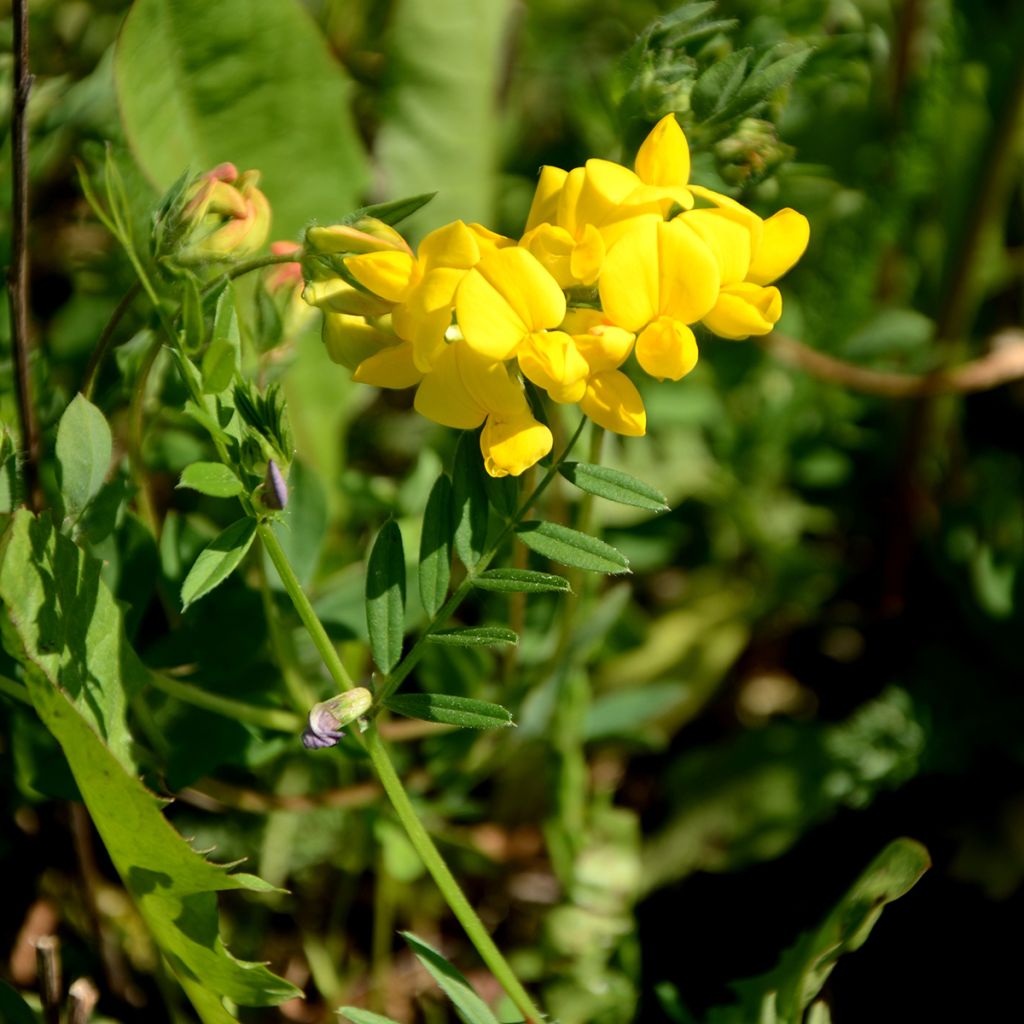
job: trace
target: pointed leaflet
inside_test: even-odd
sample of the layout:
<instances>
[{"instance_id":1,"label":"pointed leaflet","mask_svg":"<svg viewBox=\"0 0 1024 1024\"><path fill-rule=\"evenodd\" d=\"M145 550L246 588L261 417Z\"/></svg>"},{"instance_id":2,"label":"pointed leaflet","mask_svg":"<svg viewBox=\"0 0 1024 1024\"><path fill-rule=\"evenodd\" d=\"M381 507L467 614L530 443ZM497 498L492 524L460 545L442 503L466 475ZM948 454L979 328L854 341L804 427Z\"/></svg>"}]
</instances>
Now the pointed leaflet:
<instances>
[{"instance_id":1,"label":"pointed leaflet","mask_svg":"<svg viewBox=\"0 0 1024 1024\"><path fill-rule=\"evenodd\" d=\"M618 503L658 512L665 511L670 508L666 497L657 490L626 473L598 465L574 462L562 464L559 473L581 490Z\"/></svg>"},{"instance_id":2,"label":"pointed leaflet","mask_svg":"<svg viewBox=\"0 0 1024 1024\"><path fill-rule=\"evenodd\" d=\"M203 394L216 395L224 391L229 387L240 364L240 335L233 287L228 286L218 299L211 341L202 358L201 365Z\"/></svg>"},{"instance_id":3,"label":"pointed leaflet","mask_svg":"<svg viewBox=\"0 0 1024 1024\"><path fill-rule=\"evenodd\" d=\"M402 936L418 959L453 1003L466 1024L498 1024L495 1016L461 973L435 949L409 932L401 932Z\"/></svg>"},{"instance_id":4,"label":"pointed leaflet","mask_svg":"<svg viewBox=\"0 0 1024 1024\"><path fill-rule=\"evenodd\" d=\"M452 480L452 512L455 525L454 541L456 553L467 568L473 568L480 559L485 549L489 515L489 504L484 480L485 474L477 433L465 431L461 435L455 452Z\"/></svg>"},{"instance_id":5,"label":"pointed leaflet","mask_svg":"<svg viewBox=\"0 0 1024 1024\"><path fill-rule=\"evenodd\" d=\"M426 637L427 642L440 645L455 646L516 646L520 638L512 629L498 626L478 626L430 633Z\"/></svg>"},{"instance_id":6,"label":"pointed leaflet","mask_svg":"<svg viewBox=\"0 0 1024 1024\"><path fill-rule=\"evenodd\" d=\"M98 408L79 393L71 402L62 416L58 427L56 445L59 485L66 515L76 519L102 487L112 457L112 437L109 425Z\"/></svg>"},{"instance_id":7,"label":"pointed leaflet","mask_svg":"<svg viewBox=\"0 0 1024 1024\"><path fill-rule=\"evenodd\" d=\"M423 606L429 615L434 616L445 600L450 582L451 561L451 486L448 477L442 474L435 483L429 495L422 522L418 575L419 592Z\"/></svg>"},{"instance_id":8,"label":"pointed leaflet","mask_svg":"<svg viewBox=\"0 0 1024 1024\"><path fill-rule=\"evenodd\" d=\"M542 592L572 592L569 580L562 576L525 569L501 568L482 572L472 580L473 587L487 591L533 593Z\"/></svg>"},{"instance_id":9,"label":"pointed leaflet","mask_svg":"<svg viewBox=\"0 0 1024 1024\"><path fill-rule=\"evenodd\" d=\"M388 520L381 529L375 541L368 560L366 583L366 614L372 654L375 664L384 674L389 673L400 660L404 633L404 612L406 588L404 551L399 527L394 520Z\"/></svg>"},{"instance_id":10,"label":"pointed leaflet","mask_svg":"<svg viewBox=\"0 0 1024 1024\"><path fill-rule=\"evenodd\" d=\"M237 961L227 951L218 935L216 891L231 889L269 890L265 882L246 874L232 874L197 855L162 816L157 800L102 738L114 732L109 716L99 721L87 714L94 703L123 708L122 665L143 671L125 641L116 604L99 577L99 565L54 531L48 522L23 511L16 515L0 547L0 594L4 607L2 626L5 646L23 664L28 692L41 719L60 744L84 800L113 863L169 965L182 982L206 1024L233 1020L220 1006L221 995L243 1005L274 1005L299 993L260 964ZM93 688L89 701L74 701L84 684Z\"/></svg>"},{"instance_id":11,"label":"pointed leaflet","mask_svg":"<svg viewBox=\"0 0 1024 1024\"><path fill-rule=\"evenodd\" d=\"M409 717L466 728L499 728L512 726L512 716L505 708L485 701L442 694L403 694L390 697L385 703L390 710Z\"/></svg>"},{"instance_id":12,"label":"pointed leaflet","mask_svg":"<svg viewBox=\"0 0 1024 1024\"><path fill-rule=\"evenodd\" d=\"M222 463L204 462L200 461L187 466L182 473L177 487L192 489L209 496L218 497L232 497L241 493L243 489L241 482L231 469Z\"/></svg>"},{"instance_id":13,"label":"pointed leaflet","mask_svg":"<svg viewBox=\"0 0 1024 1024\"><path fill-rule=\"evenodd\" d=\"M542 521L532 521L521 524L516 530L517 536L530 549L552 560L570 566L592 571L614 574L630 572L628 559L614 547L596 538L561 525Z\"/></svg>"},{"instance_id":14,"label":"pointed leaflet","mask_svg":"<svg viewBox=\"0 0 1024 1024\"><path fill-rule=\"evenodd\" d=\"M255 519L246 516L228 527L201 552L185 580L181 592L183 610L208 593L224 581L239 564L251 545L254 538L257 524Z\"/></svg>"}]
</instances>

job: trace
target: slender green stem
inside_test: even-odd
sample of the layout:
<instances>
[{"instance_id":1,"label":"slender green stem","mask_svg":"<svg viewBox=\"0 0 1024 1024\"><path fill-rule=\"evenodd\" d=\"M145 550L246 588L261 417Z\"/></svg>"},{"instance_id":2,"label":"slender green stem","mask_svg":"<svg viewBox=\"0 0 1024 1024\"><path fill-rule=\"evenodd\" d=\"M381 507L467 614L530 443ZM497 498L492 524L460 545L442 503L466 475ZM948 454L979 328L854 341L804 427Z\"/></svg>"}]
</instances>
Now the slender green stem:
<instances>
[{"instance_id":1,"label":"slender green stem","mask_svg":"<svg viewBox=\"0 0 1024 1024\"><path fill-rule=\"evenodd\" d=\"M219 287L229 281L254 271L281 264L299 262L301 251L288 254L270 254L258 257L235 265L211 281L203 287L202 293L204 297L214 292Z\"/></svg>"},{"instance_id":2,"label":"slender green stem","mask_svg":"<svg viewBox=\"0 0 1024 1024\"><path fill-rule=\"evenodd\" d=\"M375 725L371 724L363 738L365 746L384 789L413 846L441 891L446 901L485 963L529 1024L540 1024L543 1017L497 947L444 861L419 818L384 748Z\"/></svg>"},{"instance_id":3,"label":"slender green stem","mask_svg":"<svg viewBox=\"0 0 1024 1024\"><path fill-rule=\"evenodd\" d=\"M341 661L336 649L306 595L280 543L268 523L264 521L258 525L258 533L272 561L293 604L334 681L342 691L353 689L356 685Z\"/></svg>"},{"instance_id":4,"label":"slender green stem","mask_svg":"<svg viewBox=\"0 0 1024 1024\"><path fill-rule=\"evenodd\" d=\"M26 687L15 680L0 674L0 693L4 694L30 707L33 706Z\"/></svg>"},{"instance_id":5,"label":"slender green stem","mask_svg":"<svg viewBox=\"0 0 1024 1024\"><path fill-rule=\"evenodd\" d=\"M233 698L211 693L199 687L151 670L150 681L154 688L181 701L227 717L269 729L295 735L303 726L303 719L288 710L256 706Z\"/></svg>"},{"instance_id":6,"label":"slender green stem","mask_svg":"<svg viewBox=\"0 0 1024 1024\"><path fill-rule=\"evenodd\" d=\"M99 369L111 346L114 333L126 313L142 289L141 283L137 280L128 290L118 303L104 328L90 357L80 389L81 393L87 398L91 398L92 392Z\"/></svg>"},{"instance_id":7,"label":"slender green stem","mask_svg":"<svg viewBox=\"0 0 1024 1024\"><path fill-rule=\"evenodd\" d=\"M583 416L576 429L559 455L552 461L544 475L478 562L468 570L462 582L429 622L410 650L390 674L381 681L378 687L374 705L376 713L397 689L422 657L431 634L441 628L472 590L475 580L489 565L503 545L553 480L578 439L587 421Z\"/></svg>"},{"instance_id":8,"label":"slender green stem","mask_svg":"<svg viewBox=\"0 0 1024 1024\"><path fill-rule=\"evenodd\" d=\"M153 537L158 538L160 530L155 508L149 490L149 483L142 456L145 396L151 370L162 347L162 341L157 337L153 339L146 352L134 383L130 409L128 454L132 472L136 485L140 512Z\"/></svg>"}]
</instances>

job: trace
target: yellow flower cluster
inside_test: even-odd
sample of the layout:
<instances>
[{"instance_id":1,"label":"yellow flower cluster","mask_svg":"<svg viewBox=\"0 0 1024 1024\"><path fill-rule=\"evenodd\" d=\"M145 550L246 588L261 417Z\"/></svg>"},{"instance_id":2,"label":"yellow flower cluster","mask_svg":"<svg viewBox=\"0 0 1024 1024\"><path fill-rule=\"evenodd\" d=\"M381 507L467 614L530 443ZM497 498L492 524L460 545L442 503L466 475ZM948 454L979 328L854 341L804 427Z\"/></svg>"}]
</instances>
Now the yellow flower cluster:
<instances>
[{"instance_id":1,"label":"yellow flower cluster","mask_svg":"<svg viewBox=\"0 0 1024 1024\"><path fill-rule=\"evenodd\" d=\"M551 450L552 434L533 415L521 379L529 380L557 403L577 403L589 418L611 431L635 437L646 433L646 413L638 390L621 368L634 350L641 370L656 378L677 380L692 370L699 354L691 325L700 322L721 337L736 339L770 332L781 314L781 294L772 284L801 257L810 235L806 217L788 208L764 220L731 198L689 183L689 148L673 114L657 124L640 148L633 170L596 158L573 170L543 167L524 235L517 243L477 224L451 223L425 236L415 254L395 230L369 217L353 225L311 228L306 236L309 249L338 256L342 270L308 282L303 297L324 312L324 339L332 359L352 369L356 380L386 388L416 387L415 408L433 421L461 430L483 426L480 442L487 470L492 476L519 475Z\"/></svg>"}]
</instances>

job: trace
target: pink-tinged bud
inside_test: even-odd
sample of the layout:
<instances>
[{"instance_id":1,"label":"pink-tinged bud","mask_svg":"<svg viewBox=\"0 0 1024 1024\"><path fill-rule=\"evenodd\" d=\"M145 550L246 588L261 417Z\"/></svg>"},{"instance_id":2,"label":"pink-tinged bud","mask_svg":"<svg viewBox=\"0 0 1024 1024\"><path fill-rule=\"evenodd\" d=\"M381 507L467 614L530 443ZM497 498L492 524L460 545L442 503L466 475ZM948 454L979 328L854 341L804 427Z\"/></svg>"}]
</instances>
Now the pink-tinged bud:
<instances>
[{"instance_id":1,"label":"pink-tinged bud","mask_svg":"<svg viewBox=\"0 0 1024 1024\"><path fill-rule=\"evenodd\" d=\"M341 254L360 254L382 251L402 251L411 254L411 249L399 232L389 225L373 217L363 217L351 224L342 224L327 226L314 226L307 229L306 242L310 249L326 255Z\"/></svg>"},{"instance_id":2,"label":"pink-tinged bud","mask_svg":"<svg viewBox=\"0 0 1024 1024\"><path fill-rule=\"evenodd\" d=\"M296 261L279 264L271 268L267 273L264 280L267 290L274 293L291 288L301 288L303 284L303 278L301 262ZM303 248L301 244L290 241L276 241L270 244L271 254L278 255L300 254Z\"/></svg>"},{"instance_id":3,"label":"pink-tinged bud","mask_svg":"<svg viewBox=\"0 0 1024 1024\"><path fill-rule=\"evenodd\" d=\"M240 258L254 253L264 245L270 230L271 210L265 195L258 188L260 173L254 169L239 173L233 164L224 163L199 176L185 192L179 214L183 235L181 247L171 255L180 263L191 264Z\"/></svg>"}]
</instances>

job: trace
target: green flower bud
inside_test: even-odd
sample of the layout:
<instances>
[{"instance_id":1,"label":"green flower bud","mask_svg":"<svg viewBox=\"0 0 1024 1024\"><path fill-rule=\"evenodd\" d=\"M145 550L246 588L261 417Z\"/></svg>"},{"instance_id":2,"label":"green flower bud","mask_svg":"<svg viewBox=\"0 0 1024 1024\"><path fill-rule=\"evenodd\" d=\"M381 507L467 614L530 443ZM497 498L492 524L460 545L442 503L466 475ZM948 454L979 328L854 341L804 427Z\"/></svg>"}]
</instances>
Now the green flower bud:
<instances>
[{"instance_id":1,"label":"green flower bud","mask_svg":"<svg viewBox=\"0 0 1024 1024\"><path fill-rule=\"evenodd\" d=\"M343 734L342 727L362 717L372 707L373 695L366 688L358 687L314 705L309 714L307 727L302 734L303 745L309 749L320 749L336 745Z\"/></svg>"}]
</instances>

